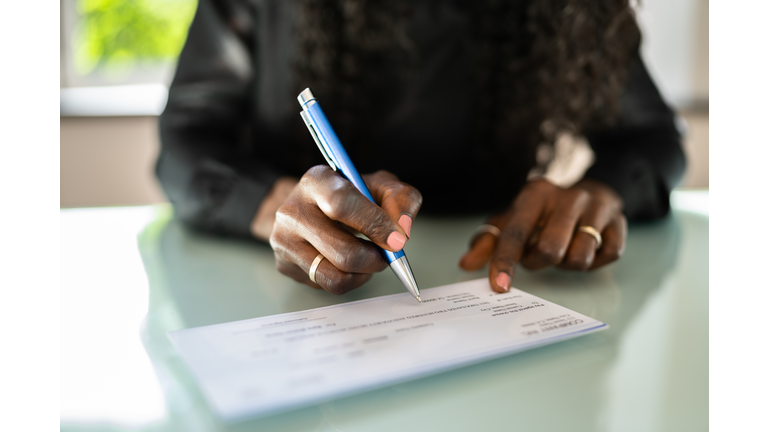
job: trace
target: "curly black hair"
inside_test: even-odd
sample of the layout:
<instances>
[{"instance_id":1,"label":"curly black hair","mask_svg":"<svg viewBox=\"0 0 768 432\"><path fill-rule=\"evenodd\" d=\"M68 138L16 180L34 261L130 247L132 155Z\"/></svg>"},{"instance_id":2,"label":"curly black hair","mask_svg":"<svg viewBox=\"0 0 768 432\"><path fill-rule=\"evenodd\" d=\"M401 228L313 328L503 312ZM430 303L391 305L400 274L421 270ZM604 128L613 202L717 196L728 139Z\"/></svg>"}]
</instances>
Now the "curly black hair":
<instances>
[{"instance_id":1,"label":"curly black hair","mask_svg":"<svg viewBox=\"0 0 768 432\"><path fill-rule=\"evenodd\" d=\"M535 160L540 145L553 145L558 135L564 132L579 134L610 124L618 113L618 99L640 40L640 35L629 0L480 0L471 5L472 36L476 92L475 108L478 142L489 143L478 147L478 158L490 161L505 159L518 161L522 176L532 167L548 161ZM378 75L370 72L383 63L400 65L405 80L418 66L418 55L406 32L412 13L411 1L405 0L380 1L362 0L304 0L299 8L297 35L300 54L294 69L300 84L310 83L316 95L333 96L324 98L327 112L331 112L343 140L353 140L362 133L372 117L371 98L355 97L361 94L370 94L381 86Z\"/></svg>"}]
</instances>

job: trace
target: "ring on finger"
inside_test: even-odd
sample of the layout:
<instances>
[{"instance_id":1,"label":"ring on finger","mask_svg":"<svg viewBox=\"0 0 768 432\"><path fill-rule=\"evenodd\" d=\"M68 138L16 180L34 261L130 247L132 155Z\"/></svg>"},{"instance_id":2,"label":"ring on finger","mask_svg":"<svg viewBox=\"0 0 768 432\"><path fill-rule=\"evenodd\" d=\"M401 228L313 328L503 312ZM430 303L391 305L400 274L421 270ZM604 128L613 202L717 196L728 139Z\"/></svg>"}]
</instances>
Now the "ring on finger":
<instances>
[{"instance_id":1,"label":"ring on finger","mask_svg":"<svg viewBox=\"0 0 768 432\"><path fill-rule=\"evenodd\" d=\"M316 278L316 272L318 268L320 263L324 258L323 254L318 254L315 258L310 267L309 272L309 276L310 280L314 283L317 283Z\"/></svg>"},{"instance_id":2,"label":"ring on finger","mask_svg":"<svg viewBox=\"0 0 768 432\"><path fill-rule=\"evenodd\" d=\"M578 231L586 233L594 237L596 241L596 249L600 249L602 245L602 236L598 230L591 226L584 225L578 227Z\"/></svg>"},{"instance_id":3,"label":"ring on finger","mask_svg":"<svg viewBox=\"0 0 768 432\"><path fill-rule=\"evenodd\" d=\"M483 224L478 227L473 234L471 238L470 243L472 243L481 235L485 233L491 233L494 237L498 238L501 234L501 230L497 227L493 225L487 224Z\"/></svg>"}]
</instances>

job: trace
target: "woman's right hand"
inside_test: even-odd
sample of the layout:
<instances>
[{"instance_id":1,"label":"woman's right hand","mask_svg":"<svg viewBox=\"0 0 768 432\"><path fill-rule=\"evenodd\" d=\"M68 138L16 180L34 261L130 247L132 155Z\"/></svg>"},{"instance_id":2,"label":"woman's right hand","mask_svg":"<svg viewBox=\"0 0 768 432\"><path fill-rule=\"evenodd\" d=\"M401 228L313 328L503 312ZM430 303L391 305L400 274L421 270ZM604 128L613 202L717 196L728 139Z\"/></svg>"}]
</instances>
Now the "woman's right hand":
<instances>
[{"instance_id":1,"label":"woman's right hand","mask_svg":"<svg viewBox=\"0 0 768 432\"><path fill-rule=\"evenodd\" d=\"M362 176L377 204L373 203L355 188L353 184L327 166L319 165L307 171L285 201L277 210L274 224L269 240L275 254L277 270L295 280L315 288L321 288L333 294L343 294L362 285L370 279L374 273L384 270L388 264L374 244L389 251L395 252L401 250L409 237L413 220L418 212L422 202L421 194L413 187L400 181L391 173L384 171ZM324 256L315 273L316 284L308 276L309 268L319 253ZM364 234L370 241L355 237L354 230Z\"/></svg>"}]
</instances>

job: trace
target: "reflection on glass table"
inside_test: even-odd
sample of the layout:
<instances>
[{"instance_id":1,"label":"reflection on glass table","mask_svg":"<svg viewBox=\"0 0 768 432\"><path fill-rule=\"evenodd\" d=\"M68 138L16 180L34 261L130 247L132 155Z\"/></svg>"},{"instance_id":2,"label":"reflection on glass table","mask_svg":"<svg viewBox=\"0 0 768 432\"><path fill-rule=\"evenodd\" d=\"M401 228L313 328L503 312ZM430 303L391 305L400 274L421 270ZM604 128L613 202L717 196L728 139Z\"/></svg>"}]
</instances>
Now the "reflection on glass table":
<instances>
[{"instance_id":1,"label":"reflection on glass table","mask_svg":"<svg viewBox=\"0 0 768 432\"><path fill-rule=\"evenodd\" d=\"M448 430L569 430L574 431L705 430L708 420L708 192L688 191L673 193L673 215L655 223L631 225L626 251L620 262L591 273L574 273L557 270L519 271L512 285L611 325L604 332L428 377L285 413L231 425L221 423L210 411L187 369L165 336L168 331L308 309L403 291L392 272L383 272L363 287L340 298L299 284L277 273L269 246L251 241L218 238L191 231L173 219L169 206L62 211L62 395L61 430L323 430L386 431L403 429ZM406 250L421 287L431 287L483 277L484 272L464 273L456 265L474 228L483 221L483 217L443 218L418 217Z\"/></svg>"}]
</instances>

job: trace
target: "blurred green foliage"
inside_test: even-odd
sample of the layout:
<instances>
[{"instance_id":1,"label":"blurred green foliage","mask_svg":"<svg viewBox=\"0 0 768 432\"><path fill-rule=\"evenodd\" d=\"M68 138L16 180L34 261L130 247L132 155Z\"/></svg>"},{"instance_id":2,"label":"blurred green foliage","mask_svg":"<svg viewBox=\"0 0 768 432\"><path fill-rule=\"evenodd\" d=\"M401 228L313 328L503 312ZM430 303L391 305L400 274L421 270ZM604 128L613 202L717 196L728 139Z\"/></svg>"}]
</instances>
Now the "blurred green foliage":
<instances>
[{"instance_id":1,"label":"blurred green foliage","mask_svg":"<svg viewBox=\"0 0 768 432\"><path fill-rule=\"evenodd\" d=\"M84 75L97 70L108 73L121 72L140 67L175 60L184 44L189 26L196 10L197 0L78 0L79 21L75 33L74 65L77 72Z\"/></svg>"}]
</instances>

